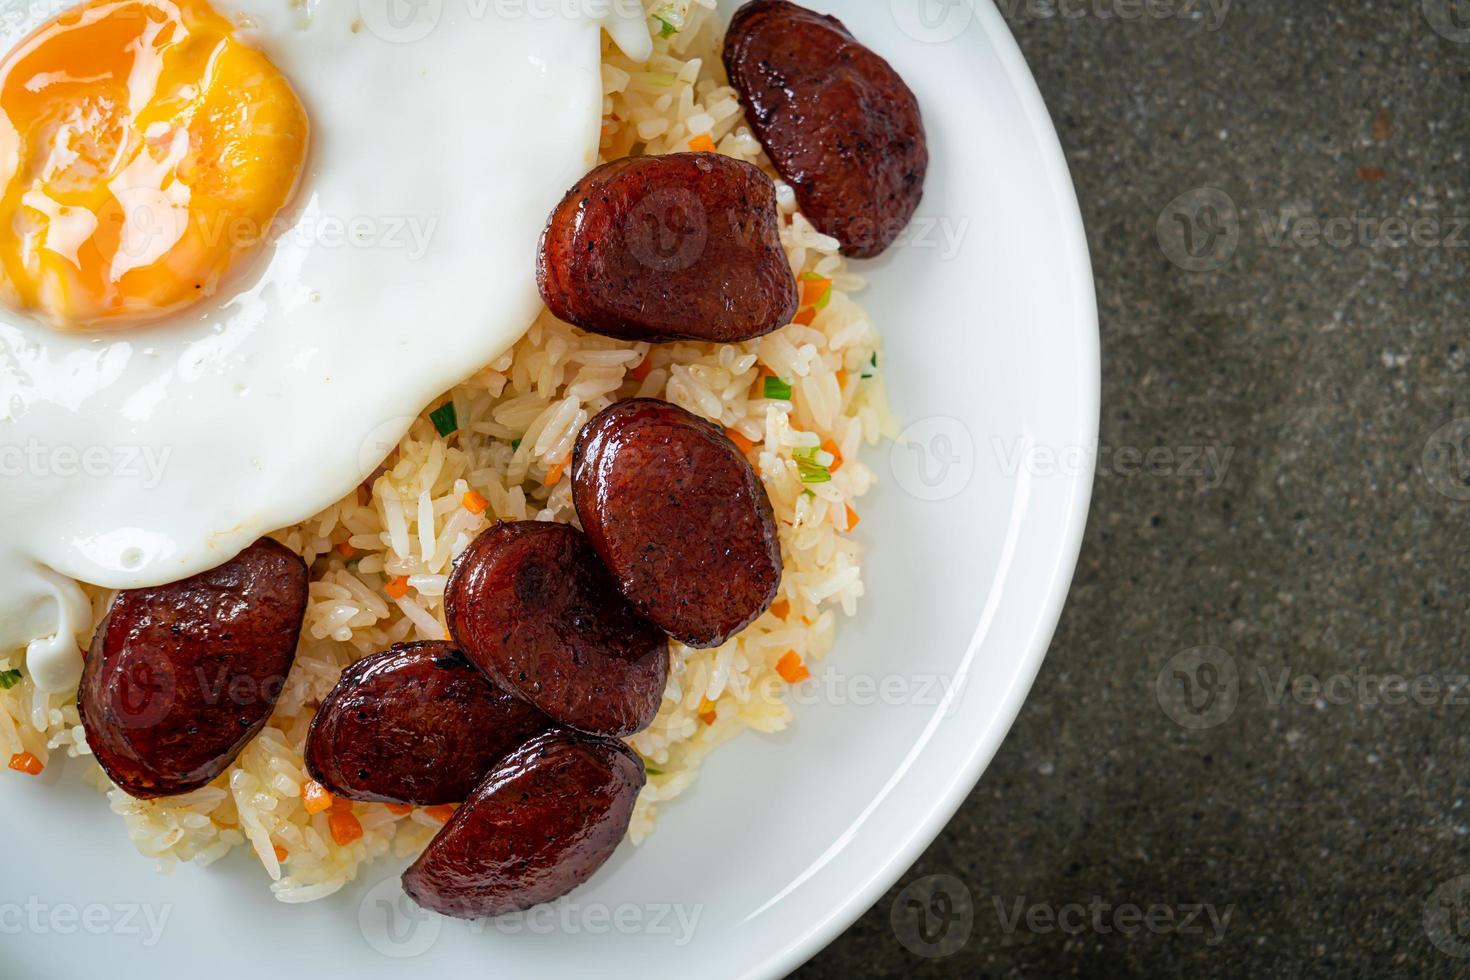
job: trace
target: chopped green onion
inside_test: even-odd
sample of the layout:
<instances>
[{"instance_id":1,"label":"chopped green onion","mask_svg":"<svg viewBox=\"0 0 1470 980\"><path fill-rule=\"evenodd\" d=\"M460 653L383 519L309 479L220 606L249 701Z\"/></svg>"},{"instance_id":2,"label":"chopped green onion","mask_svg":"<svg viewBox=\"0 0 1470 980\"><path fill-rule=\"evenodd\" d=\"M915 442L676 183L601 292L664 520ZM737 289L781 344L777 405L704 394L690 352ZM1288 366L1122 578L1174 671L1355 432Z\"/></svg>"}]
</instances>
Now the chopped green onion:
<instances>
[{"instance_id":1,"label":"chopped green onion","mask_svg":"<svg viewBox=\"0 0 1470 980\"><path fill-rule=\"evenodd\" d=\"M815 492L809 489L804 489L801 495L814 500L816 496Z\"/></svg>"},{"instance_id":2,"label":"chopped green onion","mask_svg":"<svg viewBox=\"0 0 1470 980\"><path fill-rule=\"evenodd\" d=\"M513 452L518 450L522 444L523 440L519 438L512 440L511 445Z\"/></svg>"},{"instance_id":3,"label":"chopped green onion","mask_svg":"<svg viewBox=\"0 0 1470 980\"><path fill-rule=\"evenodd\" d=\"M645 770L648 775L653 776L661 776L665 774L664 771L646 763L645 764Z\"/></svg>"},{"instance_id":4,"label":"chopped green onion","mask_svg":"<svg viewBox=\"0 0 1470 980\"><path fill-rule=\"evenodd\" d=\"M792 453L793 459L802 462L814 463L816 455L820 447L816 446L796 447Z\"/></svg>"},{"instance_id":5,"label":"chopped green onion","mask_svg":"<svg viewBox=\"0 0 1470 980\"><path fill-rule=\"evenodd\" d=\"M875 350L870 360L871 365L875 368L879 367L878 366L878 354Z\"/></svg>"},{"instance_id":6,"label":"chopped green onion","mask_svg":"<svg viewBox=\"0 0 1470 980\"><path fill-rule=\"evenodd\" d=\"M453 402L449 402L430 413L430 417L437 431L441 437L446 437L458 430L459 426L457 418L457 413Z\"/></svg>"},{"instance_id":7,"label":"chopped green onion","mask_svg":"<svg viewBox=\"0 0 1470 980\"><path fill-rule=\"evenodd\" d=\"M662 5L650 14L651 18L661 24L660 37L667 38L680 31L684 25L684 16L675 3L667 3Z\"/></svg>"},{"instance_id":8,"label":"chopped green onion","mask_svg":"<svg viewBox=\"0 0 1470 980\"><path fill-rule=\"evenodd\" d=\"M830 303L833 291L833 288L830 284L814 305L814 309L819 312L827 308Z\"/></svg>"},{"instance_id":9,"label":"chopped green onion","mask_svg":"<svg viewBox=\"0 0 1470 980\"><path fill-rule=\"evenodd\" d=\"M797 460L798 472L801 482L805 484L823 484L831 481L831 473L828 467L807 460Z\"/></svg>"},{"instance_id":10,"label":"chopped green onion","mask_svg":"<svg viewBox=\"0 0 1470 980\"><path fill-rule=\"evenodd\" d=\"M764 384L764 395L765 399L784 400L791 401L792 393L792 388L790 384L777 377L772 376L766 378Z\"/></svg>"},{"instance_id":11,"label":"chopped green onion","mask_svg":"<svg viewBox=\"0 0 1470 980\"><path fill-rule=\"evenodd\" d=\"M12 688L20 682L22 678L21 670L16 669L10 670L0 671L0 689L7 690Z\"/></svg>"}]
</instances>

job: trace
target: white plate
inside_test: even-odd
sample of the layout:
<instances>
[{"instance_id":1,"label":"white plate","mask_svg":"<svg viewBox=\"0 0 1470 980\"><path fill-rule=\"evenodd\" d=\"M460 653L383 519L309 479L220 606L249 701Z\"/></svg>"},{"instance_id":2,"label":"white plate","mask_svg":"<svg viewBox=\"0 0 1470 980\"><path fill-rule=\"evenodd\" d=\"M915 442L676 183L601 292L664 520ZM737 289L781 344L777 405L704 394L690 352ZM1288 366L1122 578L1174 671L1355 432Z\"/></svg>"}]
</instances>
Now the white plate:
<instances>
[{"instance_id":1,"label":"white plate","mask_svg":"<svg viewBox=\"0 0 1470 980\"><path fill-rule=\"evenodd\" d=\"M0 976L84 975L245 977L458 975L456 966L482 977L777 976L820 950L884 893L941 829L975 783L1008 729L1044 656L1071 578L1087 512L1100 390L1096 312L1085 239L1067 169L1042 101L1002 18L984 0L818 0L905 75L924 107L934 161L920 218L908 244L869 266L868 304L887 342L886 370L895 411L913 428L895 445L869 457L884 482L863 507L868 593L858 619L844 623L815 688L824 699L798 706L794 727L780 736L749 735L717 751L686 798L665 808L658 831L639 849L625 844L608 867L556 912L483 927L401 913L395 864L378 864L335 898L304 907L276 903L256 862L242 850L209 870L187 867L165 879L134 851L104 801L79 783L79 766L56 766L41 781L3 777L0 859Z\"/></svg>"}]
</instances>

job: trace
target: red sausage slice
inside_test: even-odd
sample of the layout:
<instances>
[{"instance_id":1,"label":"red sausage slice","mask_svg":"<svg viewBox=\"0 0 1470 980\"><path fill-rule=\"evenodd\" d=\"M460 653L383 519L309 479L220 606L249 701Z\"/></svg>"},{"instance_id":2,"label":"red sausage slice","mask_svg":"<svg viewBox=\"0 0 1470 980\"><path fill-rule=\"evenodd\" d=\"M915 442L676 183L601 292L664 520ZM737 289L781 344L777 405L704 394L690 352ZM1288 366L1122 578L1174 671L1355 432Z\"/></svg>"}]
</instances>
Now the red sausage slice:
<instances>
[{"instance_id":1,"label":"red sausage slice","mask_svg":"<svg viewBox=\"0 0 1470 980\"><path fill-rule=\"evenodd\" d=\"M712 152L625 158L597 168L571 189L552 215L540 244L537 282L552 314L585 330L636 342L687 339L726 343L750 340L789 324L798 309L797 285L780 241L774 183L753 165Z\"/></svg>"},{"instance_id":2,"label":"red sausage slice","mask_svg":"<svg viewBox=\"0 0 1470 980\"><path fill-rule=\"evenodd\" d=\"M872 258L886 250L910 221L921 200L930 156L917 98L887 61L857 41L840 21L783 0L755 0L737 10L726 37L724 59L730 80L748 107L752 126L780 175L793 186L803 213L819 230L841 241L845 255Z\"/></svg>"},{"instance_id":3,"label":"red sausage slice","mask_svg":"<svg viewBox=\"0 0 1470 980\"><path fill-rule=\"evenodd\" d=\"M486 779L403 876L404 891L422 907L449 916L471 919L501 915L558 899L589 879L608 859L626 834L636 799L647 778L641 759L621 742L586 738L560 729L538 737L510 755Z\"/></svg>"},{"instance_id":4,"label":"red sausage slice","mask_svg":"<svg viewBox=\"0 0 1470 980\"><path fill-rule=\"evenodd\" d=\"M304 754L310 775L336 795L355 800L429 806L463 802L484 777L505 755L554 724L534 707L494 685L449 643L423 643L399 646L351 665L323 702L311 725Z\"/></svg>"},{"instance_id":5,"label":"red sausage slice","mask_svg":"<svg viewBox=\"0 0 1470 980\"><path fill-rule=\"evenodd\" d=\"M89 745L106 774L128 794L143 799L186 793L206 785L225 770L265 726L292 667L307 600L307 569L300 558L278 543L264 538L224 565L176 584L121 592L101 624L87 657L77 701Z\"/></svg>"},{"instance_id":6,"label":"red sausage slice","mask_svg":"<svg viewBox=\"0 0 1470 980\"><path fill-rule=\"evenodd\" d=\"M637 611L680 641L694 648L721 645L765 611L776 596L783 569L775 519L765 488L745 457L721 429L666 401L635 399L615 404L590 421L580 434L573 460L573 499L587 536Z\"/></svg>"},{"instance_id":7,"label":"red sausage slice","mask_svg":"<svg viewBox=\"0 0 1470 980\"><path fill-rule=\"evenodd\" d=\"M473 542L457 562L446 591L446 610L451 633L468 658L501 686L527 700L558 723L593 734L623 737L651 725L661 703L668 670L667 640L656 627L641 618L619 592L582 533L568 524L524 522L494 525Z\"/></svg>"}]
</instances>

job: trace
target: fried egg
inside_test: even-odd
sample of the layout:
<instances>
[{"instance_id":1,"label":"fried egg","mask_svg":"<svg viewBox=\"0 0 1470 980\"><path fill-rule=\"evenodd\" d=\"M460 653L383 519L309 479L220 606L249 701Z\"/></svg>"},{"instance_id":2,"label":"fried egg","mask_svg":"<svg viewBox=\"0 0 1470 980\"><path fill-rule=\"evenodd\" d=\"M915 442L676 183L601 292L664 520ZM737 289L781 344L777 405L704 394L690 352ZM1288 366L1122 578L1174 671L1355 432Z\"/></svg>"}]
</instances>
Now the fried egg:
<instances>
[{"instance_id":1,"label":"fried egg","mask_svg":"<svg viewBox=\"0 0 1470 980\"><path fill-rule=\"evenodd\" d=\"M76 684L91 613L76 580L114 589L166 584L219 565L268 532L304 520L343 496L372 471L431 400L510 349L540 309L533 273L537 237L559 196L595 164L602 104L599 31L606 26L633 57L648 57L648 33L639 4L480 3L457 0L92 0L50 18L40 11L0 33L0 214L0 475L7 507L0 541L0 650L28 647L28 666L39 687L61 692Z\"/></svg>"}]
</instances>

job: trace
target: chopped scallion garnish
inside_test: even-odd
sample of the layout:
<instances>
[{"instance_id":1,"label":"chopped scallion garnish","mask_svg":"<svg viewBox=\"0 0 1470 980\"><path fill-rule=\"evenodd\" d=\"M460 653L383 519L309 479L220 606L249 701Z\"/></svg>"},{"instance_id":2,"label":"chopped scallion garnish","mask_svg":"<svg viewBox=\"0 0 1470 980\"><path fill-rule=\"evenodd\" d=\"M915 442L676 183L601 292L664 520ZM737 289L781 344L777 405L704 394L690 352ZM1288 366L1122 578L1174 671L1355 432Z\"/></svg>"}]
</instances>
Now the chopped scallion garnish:
<instances>
[{"instance_id":1,"label":"chopped scallion garnish","mask_svg":"<svg viewBox=\"0 0 1470 980\"><path fill-rule=\"evenodd\" d=\"M518 451L521 445L523 440L519 438L512 440L511 445L513 452Z\"/></svg>"},{"instance_id":2,"label":"chopped scallion garnish","mask_svg":"<svg viewBox=\"0 0 1470 980\"><path fill-rule=\"evenodd\" d=\"M650 14L651 18L661 24L660 37L667 38L680 31L684 25L684 16L676 4L668 3L659 7Z\"/></svg>"},{"instance_id":3,"label":"chopped scallion garnish","mask_svg":"<svg viewBox=\"0 0 1470 980\"><path fill-rule=\"evenodd\" d=\"M828 467L819 464L812 461L797 460L799 478L803 484L823 484L831 481L831 473Z\"/></svg>"},{"instance_id":4,"label":"chopped scallion garnish","mask_svg":"<svg viewBox=\"0 0 1470 980\"><path fill-rule=\"evenodd\" d=\"M453 402L448 402L432 412L430 417L437 431L441 437L446 437L458 430L457 413Z\"/></svg>"},{"instance_id":5,"label":"chopped scallion garnish","mask_svg":"<svg viewBox=\"0 0 1470 980\"><path fill-rule=\"evenodd\" d=\"M0 671L0 689L8 690L12 688L20 682L22 678L21 670L15 669L10 670Z\"/></svg>"},{"instance_id":6,"label":"chopped scallion garnish","mask_svg":"<svg viewBox=\"0 0 1470 980\"><path fill-rule=\"evenodd\" d=\"M766 378L764 384L764 395L765 399L784 400L791 401L792 393L792 386L780 378L772 376Z\"/></svg>"}]
</instances>

